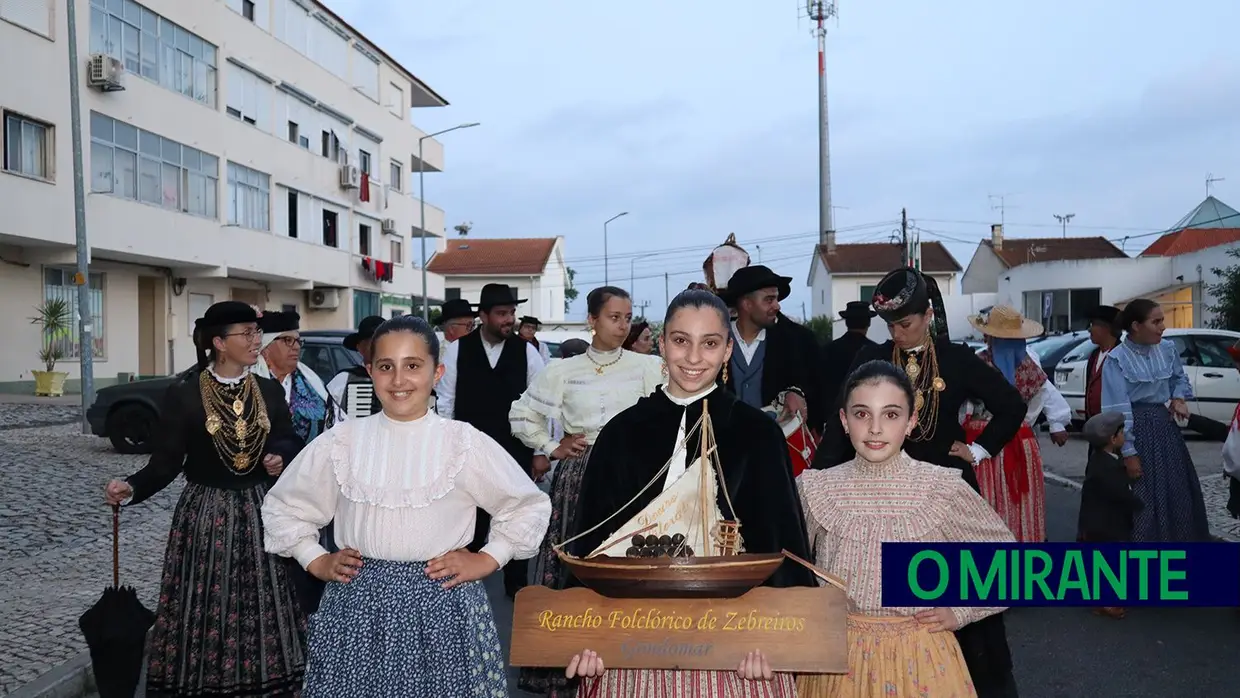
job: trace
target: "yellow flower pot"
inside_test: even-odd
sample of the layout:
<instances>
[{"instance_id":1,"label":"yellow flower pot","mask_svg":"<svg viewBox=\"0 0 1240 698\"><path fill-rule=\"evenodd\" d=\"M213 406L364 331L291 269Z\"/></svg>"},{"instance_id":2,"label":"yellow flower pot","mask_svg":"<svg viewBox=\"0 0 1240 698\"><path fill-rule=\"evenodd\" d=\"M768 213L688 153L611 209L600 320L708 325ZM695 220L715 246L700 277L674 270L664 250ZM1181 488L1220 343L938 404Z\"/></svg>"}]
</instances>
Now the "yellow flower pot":
<instances>
[{"instance_id":1,"label":"yellow flower pot","mask_svg":"<svg viewBox=\"0 0 1240 698\"><path fill-rule=\"evenodd\" d=\"M64 387L68 373L55 371L32 371L35 381L35 395L54 397L63 396L64 392Z\"/></svg>"}]
</instances>

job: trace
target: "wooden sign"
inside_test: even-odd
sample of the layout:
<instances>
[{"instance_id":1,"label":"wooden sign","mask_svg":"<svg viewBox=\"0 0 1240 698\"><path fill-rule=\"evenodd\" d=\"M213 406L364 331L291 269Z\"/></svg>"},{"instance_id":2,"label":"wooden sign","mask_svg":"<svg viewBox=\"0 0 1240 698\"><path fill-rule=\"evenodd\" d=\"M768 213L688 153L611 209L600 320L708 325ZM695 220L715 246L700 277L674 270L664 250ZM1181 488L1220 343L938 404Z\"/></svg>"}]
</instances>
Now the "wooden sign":
<instances>
[{"instance_id":1,"label":"wooden sign","mask_svg":"<svg viewBox=\"0 0 1240 698\"><path fill-rule=\"evenodd\" d=\"M735 670L749 651L762 650L773 670L804 673L847 673L846 593L832 586L785 588L758 587L739 597L730 599L625 599L604 597L584 587L557 591L539 585L523 588L515 598L510 664L519 667L567 667L573 656L587 649L596 651L608 668Z\"/></svg>"}]
</instances>

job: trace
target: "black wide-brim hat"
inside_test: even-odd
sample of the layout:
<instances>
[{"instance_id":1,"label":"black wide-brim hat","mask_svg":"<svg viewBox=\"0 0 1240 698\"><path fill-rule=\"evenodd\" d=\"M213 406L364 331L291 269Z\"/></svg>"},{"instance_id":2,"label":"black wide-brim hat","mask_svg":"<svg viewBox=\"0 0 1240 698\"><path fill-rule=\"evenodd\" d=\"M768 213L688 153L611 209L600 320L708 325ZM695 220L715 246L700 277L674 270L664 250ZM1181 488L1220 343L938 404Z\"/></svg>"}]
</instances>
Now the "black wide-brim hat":
<instances>
[{"instance_id":1,"label":"black wide-brim hat","mask_svg":"<svg viewBox=\"0 0 1240 698\"><path fill-rule=\"evenodd\" d=\"M1100 305L1091 309L1085 313L1085 319L1091 321L1100 321L1114 325L1118 325L1121 312L1117 307L1106 305Z\"/></svg>"},{"instance_id":2,"label":"black wide-brim hat","mask_svg":"<svg viewBox=\"0 0 1240 698\"><path fill-rule=\"evenodd\" d=\"M239 324L257 323L260 318L258 311L249 304L239 301L230 300L216 303L210 306L203 315L194 322L197 329L222 327Z\"/></svg>"},{"instance_id":3,"label":"black wide-brim hat","mask_svg":"<svg viewBox=\"0 0 1240 698\"><path fill-rule=\"evenodd\" d=\"M851 301L846 304L846 308L838 313L841 318L846 320L855 319L870 319L876 316L877 313L871 308L869 304L863 301Z\"/></svg>"},{"instance_id":4,"label":"black wide-brim hat","mask_svg":"<svg viewBox=\"0 0 1240 698\"><path fill-rule=\"evenodd\" d=\"M878 316L888 323L893 323L910 315L925 313L930 307L930 297L925 278L916 270L910 267L902 267L890 272L882 278L876 286L870 303Z\"/></svg>"},{"instance_id":5,"label":"black wide-brim hat","mask_svg":"<svg viewBox=\"0 0 1240 698\"><path fill-rule=\"evenodd\" d=\"M482 289L480 295L480 300L477 305L480 310L487 311L496 306L513 305L518 305L524 303L527 299L516 298L509 286L502 284L486 284Z\"/></svg>"},{"instance_id":6,"label":"black wide-brim hat","mask_svg":"<svg viewBox=\"0 0 1240 698\"><path fill-rule=\"evenodd\" d=\"M725 289L720 293L720 297L731 307L744 295L766 288L776 288L778 293L778 300L782 301L790 295L792 278L778 275L766 266L760 265L744 267L736 271L728 281Z\"/></svg>"},{"instance_id":7,"label":"black wide-brim hat","mask_svg":"<svg viewBox=\"0 0 1240 698\"><path fill-rule=\"evenodd\" d=\"M342 343L344 347L350 350L356 351L358 344L362 341L370 339L374 334L378 327L384 323L385 319L379 316L368 316L359 323L358 330L345 337Z\"/></svg>"},{"instance_id":8,"label":"black wide-brim hat","mask_svg":"<svg viewBox=\"0 0 1240 698\"><path fill-rule=\"evenodd\" d=\"M258 318L258 325L263 334L278 334L300 330L300 315L295 311L268 311Z\"/></svg>"},{"instance_id":9,"label":"black wide-brim hat","mask_svg":"<svg viewBox=\"0 0 1240 698\"><path fill-rule=\"evenodd\" d=\"M531 316L524 316L520 318L518 325L532 325L536 327L536 328L541 327L541 323L539 319Z\"/></svg>"},{"instance_id":10,"label":"black wide-brim hat","mask_svg":"<svg viewBox=\"0 0 1240 698\"><path fill-rule=\"evenodd\" d=\"M451 320L461 318L474 318L476 315L476 311L470 303L463 299L453 299L442 303L439 324L441 325Z\"/></svg>"}]
</instances>

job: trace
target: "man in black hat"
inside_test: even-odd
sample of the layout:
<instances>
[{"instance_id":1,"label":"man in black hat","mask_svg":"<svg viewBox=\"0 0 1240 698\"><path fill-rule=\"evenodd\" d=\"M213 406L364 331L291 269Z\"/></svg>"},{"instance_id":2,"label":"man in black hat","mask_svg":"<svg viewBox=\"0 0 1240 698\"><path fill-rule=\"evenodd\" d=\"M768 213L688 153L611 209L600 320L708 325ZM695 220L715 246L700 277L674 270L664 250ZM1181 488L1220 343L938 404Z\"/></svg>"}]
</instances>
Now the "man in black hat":
<instances>
[{"instance_id":1,"label":"man in black hat","mask_svg":"<svg viewBox=\"0 0 1240 698\"><path fill-rule=\"evenodd\" d=\"M536 335L541 326L541 322L538 318L530 316L524 316L520 318L518 329L518 334L525 340L534 346L545 364L549 362L551 357L550 352L546 345L539 342Z\"/></svg>"},{"instance_id":2,"label":"man in black hat","mask_svg":"<svg viewBox=\"0 0 1240 698\"><path fill-rule=\"evenodd\" d=\"M935 281L912 268L902 267L886 274L876 287L871 303L878 316L887 323L892 339L859 351L849 372L866 361L885 360L904 369L914 387L917 423L904 445L904 451L914 459L962 471L962 477L973 489L979 490L973 465L998 453L1015 437L1026 416L1026 405L1020 393L997 369L987 364L968 346L951 342L941 295ZM956 635L979 698L1015 698L1017 692L1002 613L959 628ZM839 419L829 419L812 467L825 469L851 460L855 453ZM973 444L968 444L958 414L966 401L982 402L992 418Z\"/></svg>"},{"instance_id":3,"label":"man in black hat","mask_svg":"<svg viewBox=\"0 0 1240 698\"><path fill-rule=\"evenodd\" d=\"M441 417L467 422L496 441L537 481L550 469L546 455L537 454L512 435L508 416L512 403L522 395L544 364L537 350L514 332L517 306L526 301L515 297L508 285L488 284L482 288L479 304L480 327L444 348L442 360L445 372L436 387L437 410ZM513 560L504 569L505 587L509 597L528 584L528 560ZM479 508L475 539L470 550L480 549L489 531L489 516Z\"/></svg>"},{"instance_id":4,"label":"man in black hat","mask_svg":"<svg viewBox=\"0 0 1240 698\"><path fill-rule=\"evenodd\" d=\"M345 337L342 344L345 348L356 351L361 355L364 364L340 371L327 385L327 391L334 404L348 416L356 418L375 414L381 410L380 403L374 393L372 381L365 365L370 362L370 351L371 339L377 329L386 320L379 316L368 316L359 323L357 331Z\"/></svg>"},{"instance_id":5,"label":"man in black hat","mask_svg":"<svg viewBox=\"0 0 1240 698\"><path fill-rule=\"evenodd\" d=\"M1089 330L1090 339L1097 346L1089 355L1086 367L1084 408L1086 420L1102 412L1102 366L1109 352L1117 346L1122 334L1119 321L1120 310L1112 306L1100 305L1086 313L1086 318L1090 321Z\"/></svg>"},{"instance_id":6,"label":"man in black hat","mask_svg":"<svg viewBox=\"0 0 1240 698\"><path fill-rule=\"evenodd\" d=\"M734 349L722 378L725 385L742 401L760 409L773 404L781 408L782 416L797 413L809 428L816 428L823 419L819 397L821 386L817 368L819 348L812 332L780 313L780 302L790 295L791 277L779 276L767 267L758 265L741 268L735 272L721 293L723 300L737 312L732 327Z\"/></svg>"},{"instance_id":7,"label":"man in black hat","mask_svg":"<svg viewBox=\"0 0 1240 698\"><path fill-rule=\"evenodd\" d=\"M474 329L477 314L472 305L463 299L452 299L443 303L439 320L439 325L443 333L445 342L451 343L456 341L468 334Z\"/></svg>"},{"instance_id":8,"label":"man in black hat","mask_svg":"<svg viewBox=\"0 0 1240 698\"><path fill-rule=\"evenodd\" d=\"M844 334L828 343L824 348L821 355L821 371L823 375L823 400L833 408L837 408L838 395L859 352L878 345L867 336L873 318L876 314L865 301L852 301L847 303L845 310L839 312L839 316L843 319L846 330ZM833 409L824 409L822 418L827 421L833 418ZM814 425L821 429L824 425Z\"/></svg>"}]
</instances>

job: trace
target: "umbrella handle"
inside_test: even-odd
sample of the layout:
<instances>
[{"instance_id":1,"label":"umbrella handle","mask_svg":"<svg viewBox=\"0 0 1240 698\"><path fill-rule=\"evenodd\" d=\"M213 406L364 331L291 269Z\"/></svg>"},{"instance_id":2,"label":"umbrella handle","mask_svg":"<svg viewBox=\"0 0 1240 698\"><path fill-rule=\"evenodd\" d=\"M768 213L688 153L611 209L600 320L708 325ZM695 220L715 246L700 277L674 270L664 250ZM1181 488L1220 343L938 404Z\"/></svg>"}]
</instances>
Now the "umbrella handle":
<instances>
[{"instance_id":1,"label":"umbrella handle","mask_svg":"<svg viewBox=\"0 0 1240 698\"><path fill-rule=\"evenodd\" d=\"M119 505L113 505L112 510L112 556L113 578L113 586L119 589Z\"/></svg>"}]
</instances>

